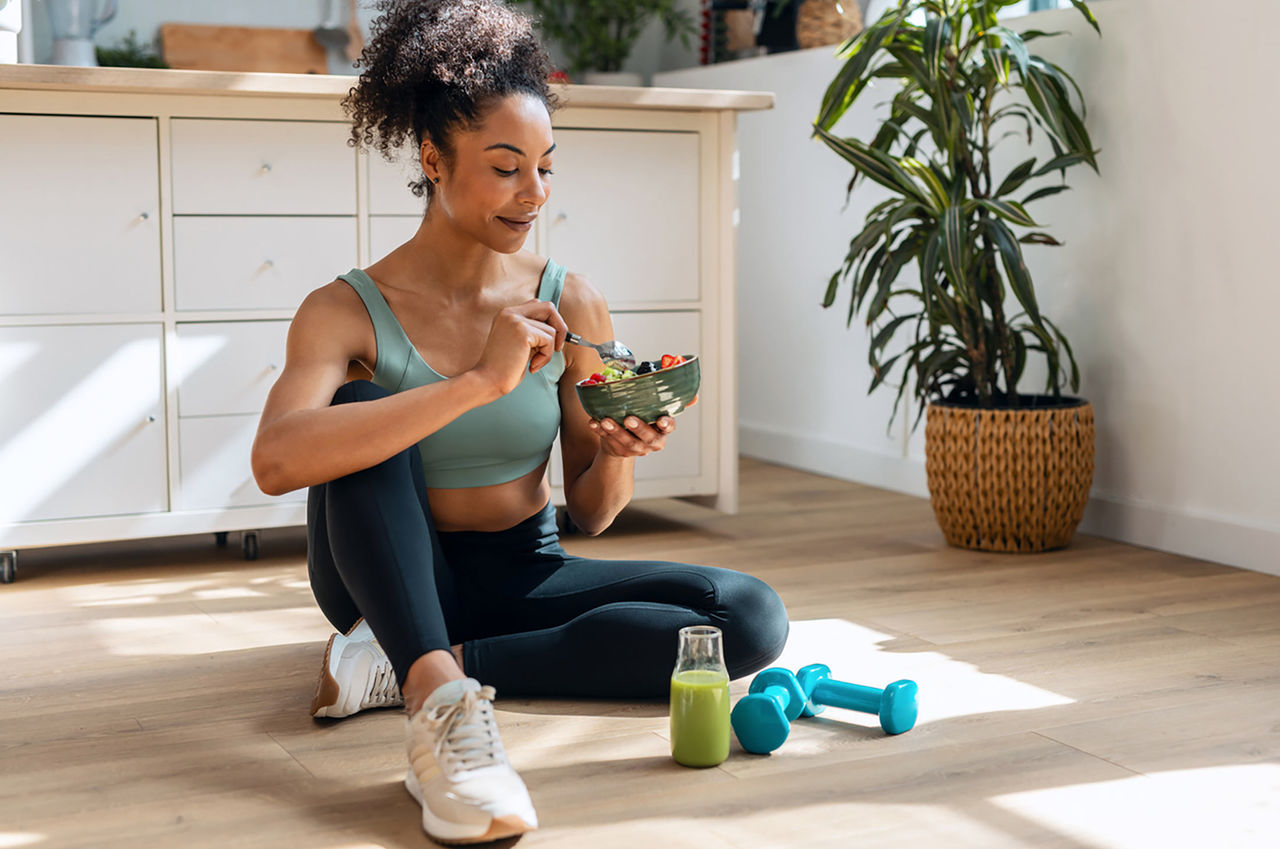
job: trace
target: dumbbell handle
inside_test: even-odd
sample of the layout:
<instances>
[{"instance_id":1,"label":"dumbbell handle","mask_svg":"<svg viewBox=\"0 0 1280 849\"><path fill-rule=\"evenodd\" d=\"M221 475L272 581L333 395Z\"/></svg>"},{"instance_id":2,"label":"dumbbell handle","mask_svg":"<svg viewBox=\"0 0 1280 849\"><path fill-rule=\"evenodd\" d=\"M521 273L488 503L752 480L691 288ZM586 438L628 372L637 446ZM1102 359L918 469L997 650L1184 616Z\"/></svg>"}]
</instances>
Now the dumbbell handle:
<instances>
[{"instance_id":1,"label":"dumbbell handle","mask_svg":"<svg viewBox=\"0 0 1280 849\"><path fill-rule=\"evenodd\" d=\"M817 683L810 694L810 699L819 704L876 714L879 710L884 690L831 679L825 679Z\"/></svg>"},{"instance_id":2,"label":"dumbbell handle","mask_svg":"<svg viewBox=\"0 0 1280 849\"><path fill-rule=\"evenodd\" d=\"M785 688L775 685L771 685L762 690L759 695L769 698L776 702L785 714L791 699L791 695Z\"/></svg>"}]
</instances>

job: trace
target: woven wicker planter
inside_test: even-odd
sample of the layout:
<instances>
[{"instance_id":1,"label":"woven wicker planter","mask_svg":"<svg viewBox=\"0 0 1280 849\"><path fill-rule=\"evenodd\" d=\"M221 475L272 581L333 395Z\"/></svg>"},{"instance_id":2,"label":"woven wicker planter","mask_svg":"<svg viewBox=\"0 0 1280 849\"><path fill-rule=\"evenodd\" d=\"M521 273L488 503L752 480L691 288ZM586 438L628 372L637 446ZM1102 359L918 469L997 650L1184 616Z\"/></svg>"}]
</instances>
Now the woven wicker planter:
<instances>
[{"instance_id":1,"label":"woven wicker planter","mask_svg":"<svg viewBox=\"0 0 1280 849\"><path fill-rule=\"evenodd\" d=\"M949 544L967 548L1011 552L1034 552L1067 546L1082 516L1092 483L1094 452L1094 420L1092 404L1078 399L1062 398L1062 405L1051 407L984 410L942 403L929 404L926 425L926 468L932 506L945 537ZM1046 404L1060 400L1036 396L1023 396L1025 402Z\"/></svg>"}]
</instances>

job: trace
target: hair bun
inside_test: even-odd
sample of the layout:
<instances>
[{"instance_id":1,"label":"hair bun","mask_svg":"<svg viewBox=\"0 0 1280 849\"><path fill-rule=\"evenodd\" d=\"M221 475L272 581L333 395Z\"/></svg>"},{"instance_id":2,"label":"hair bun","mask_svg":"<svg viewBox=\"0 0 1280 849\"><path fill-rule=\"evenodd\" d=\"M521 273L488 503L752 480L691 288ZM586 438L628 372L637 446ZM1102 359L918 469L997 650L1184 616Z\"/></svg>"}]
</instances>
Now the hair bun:
<instances>
[{"instance_id":1,"label":"hair bun","mask_svg":"<svg viewBox=\"0 0 1280 849\"><path fill-rule=\"evenodd\" d=\"M358 81L340 104L353 121L350 144L377 151L389 162L408 140L418 145L429 138L446 157L453 155L449 137L452 130L473 125L493 100L522 92L540 98L552 112L559 104L547 81L554 67L536 35L531 18L495 0L377 0L373 7L379 12L356 67L364 66ZM425 177L409 186L416 196L432 194L432 184Z\"/></svg>"}]
</instances>

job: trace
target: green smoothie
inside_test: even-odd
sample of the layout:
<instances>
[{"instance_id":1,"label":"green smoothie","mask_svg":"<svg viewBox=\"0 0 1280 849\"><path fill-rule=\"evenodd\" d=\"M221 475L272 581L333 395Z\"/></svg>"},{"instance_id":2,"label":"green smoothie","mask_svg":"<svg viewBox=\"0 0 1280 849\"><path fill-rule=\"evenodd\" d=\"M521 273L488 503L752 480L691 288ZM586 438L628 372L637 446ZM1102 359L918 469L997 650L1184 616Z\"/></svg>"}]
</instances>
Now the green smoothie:
<instances>
[{"instance_id":1,"label":"green smoothie","mask_svg":"<svg viewBox=\"0 0 1280 849\"><path fill-rule=\"evenodd\" d=\"M670 711L671 752L674 760L683 765L693 767L715 766L727 759L730 740L730 711L729 678L724 672L694 669L679 672L671 678Z\"/></svg>"}]
</instances>

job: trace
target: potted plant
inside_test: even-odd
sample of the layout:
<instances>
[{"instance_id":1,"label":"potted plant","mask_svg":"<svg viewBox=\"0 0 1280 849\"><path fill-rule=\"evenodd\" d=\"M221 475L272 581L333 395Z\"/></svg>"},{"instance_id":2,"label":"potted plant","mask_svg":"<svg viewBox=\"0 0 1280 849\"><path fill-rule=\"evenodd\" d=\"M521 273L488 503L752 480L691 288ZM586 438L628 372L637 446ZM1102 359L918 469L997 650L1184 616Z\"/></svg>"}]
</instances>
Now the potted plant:
<instances>
[{"instance_id":1,"label":"potted plant","mask_svg":"<svg viewBox=\"0 0 1280 849\"><path fill-rule=\"evenodd\" d=\"M558 44L568 60L570 74L585 74L583 81L601 84L643 84L643 75L622 72L622 67L642 31L655 18L661 21L668 39L679 36L684 46L689 47L689 36L697 31L691 16L677 5L677 0L519 0L527 5L538 19L540 30L546 38Z\"/></svg>"},{"instance_id":2,"label":"potted plant","mask_svg":"<svg viewBox=\"0 0 1280 849\"><path fill-rule=\"evenodd\" d=\"M1080 520L1091 486L1093 465L1093 409L1087 401L1061 394L1064 384L1079 392L1079 371L1066 336L1039 308L1022 246L1062 244L1039 228L1029 206L1066 189L1065 170L1083 163L1097 171L1096 153L1083 121L1083 94L1066 70L1031 53L1031 42L1057 34L1032 30L1020 34L1000 24L996 15L1015 0L903 0L839 51L846 61L827 89L812 133L856 169L848 191L867 179L889 190L892 197L872 209L826 289L824 307L834 304L842 281L850 285L849 323L859 311L870 331L871 392L901 368L894 417L910 384L919 408L913 428L926 410L926 473L934 512L949 544L989 550L1036 551L1067 545ZM832 128L874 80L898 83L874 139L839 138ZM998 174L992 148L1008 134L1033 143L1038 131L1053 149ZM1048 375L1042 395L1020 394L1017 384L1032 353L1045 357ZM1099 35L1098 23L1084 0L1070 0ZM1033 186L1057 172L1062 184ZM901 271L914 262L919 274L905 275Z\"/></svg>"}]
</instances>

